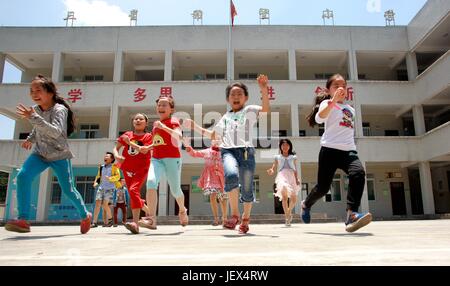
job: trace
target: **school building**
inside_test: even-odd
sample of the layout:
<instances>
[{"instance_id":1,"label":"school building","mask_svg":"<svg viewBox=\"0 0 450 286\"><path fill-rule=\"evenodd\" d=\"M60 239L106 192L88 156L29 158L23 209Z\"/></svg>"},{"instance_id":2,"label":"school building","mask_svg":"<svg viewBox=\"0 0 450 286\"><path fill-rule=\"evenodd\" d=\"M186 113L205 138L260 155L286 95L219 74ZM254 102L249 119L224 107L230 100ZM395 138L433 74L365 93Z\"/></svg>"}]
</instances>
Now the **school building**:
<instances>
[{"instance_id":1,"label":"school building","mask_svg":"<svg viewBox=\"0 0 450 286\"><path fill-rule=\"evenodd\" d=\"M429 0L407 26L364 27L360 26L282 26L272 25L234 26L230 46L228 26L201 26L59 27L0 27L0 113L16 121L13 140L0 140L0 220L14 217L17 210L15 176L29 153L19 146L31 131L31 125L14 114L17 103L33 104L29 96L29 82L38 72L56 81L61 95L70 101L77 118L77 131L70 139L76 184L89 209L93 209L95 197L92 182L105 152L112 150L117 136L132 128L131 116L139 111L148 114L152 123L156 120L155 101L160 94L172 94L176 101L176 112L189 116L206 127L211 127L226 110L225 89L230 81L242 81L249 86L249 104L260 104L260 93L255 79L258 73L268 74L270 81L271 110L275 113L267 125L257 127L257 164L254 182L256 198L252 213L260 214L282 213L281 205L274 197L274 178L266 174L278 149L276 138L287 137L292 140L301 167L302 189L301 196L305 197L316 183L317 163L322 127L309 128L305 118L312 108L315 93L324 87L327 78L334 73L341 73L348 78L349 99L357 110L355 132L358 153L366 169L367 181L361 208L372 212L375 218L411 218L417 216L450 213L450 2L446 0ZM53 173L48 170L33 182L32 219L38 221L78 220L77 213L69 201L62 195ZM183 150L182 187L186 196L186 203L191 215L210 215L210 205L195 184L203 166L203 160L191 158ZM337 172L328 195L314 206L313 212L323 213L330 217L343 217L349 180L343 172ZM175 203L166 184L160 184L158 214L163 216L176 214ZM6 60L22 71L21 84L1 84ZM208 143L194 137L195 147L201 148ZM265 129L273 145L265 144Z\"/></svg>"}]
</instances>

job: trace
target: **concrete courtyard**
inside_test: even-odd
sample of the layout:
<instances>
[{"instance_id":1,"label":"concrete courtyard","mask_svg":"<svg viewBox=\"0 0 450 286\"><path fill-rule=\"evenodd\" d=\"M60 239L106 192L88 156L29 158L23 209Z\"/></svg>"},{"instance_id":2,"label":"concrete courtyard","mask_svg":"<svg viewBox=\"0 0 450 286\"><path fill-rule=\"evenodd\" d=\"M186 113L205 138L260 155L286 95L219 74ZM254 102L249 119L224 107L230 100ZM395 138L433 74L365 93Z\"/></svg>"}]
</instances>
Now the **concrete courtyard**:
<instances>
[{"instance_id":1,"label":"concrete courtyard","mask_svg":"<svg viewBox=\"0 0 450 286\"><path fill-rule=\"evenodd\" d=\"M250 225L250 234L241 236L235 231L226 230L218 226L200 225L190 225L184 228L176 225L162 225L153 231L141 228L140 235L132 235L122 226L115 228L94 228L86 235L79 234L79 226L32 226L30 233L24 234L9 232L2 227L0 231L0 266L27 265L33 266L38 265L147 265L170 266L273 266L339 265L450 265L450 219L430 220L376 221L354 233L346 233L342 223L293 224L290 228L280 224L264 224Z\"/></svg>"}]
</instances>

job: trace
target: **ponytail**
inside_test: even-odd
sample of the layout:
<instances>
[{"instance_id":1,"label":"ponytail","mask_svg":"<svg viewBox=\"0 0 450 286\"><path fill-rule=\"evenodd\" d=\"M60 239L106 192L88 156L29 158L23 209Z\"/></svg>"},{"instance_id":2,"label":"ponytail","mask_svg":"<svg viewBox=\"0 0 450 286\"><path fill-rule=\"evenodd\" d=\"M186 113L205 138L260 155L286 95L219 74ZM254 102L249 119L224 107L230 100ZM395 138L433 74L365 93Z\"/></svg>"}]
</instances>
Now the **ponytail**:
<instances>
[{"instance_id":1,"label":"ponytail","mask_svg":"<svg viewBox=\"0 0 450 286\"><path fill-rule=\"evenodd\" d=\"M63 105L67 108L68 112L67 121L67 137L69 137L75 130L75 118L73 112L70 107L64 99L57 94L56 93L53 97L53 98L55 102Z\"/></svg>"},{"instance_id":2,"label":"ponytail","mask_svg":"<svg viewBox=\"0 0 450 286\"><path fill-rule=\"evenodd\" d=\"M75 117L73 112L68 104L63 98L59 96L56 86L54 82L40 74L39 74L32 80L35 81L39 81L42 87L48 92L53 94L53 99L55 103L61 104L66 107L68 111L67 122L67 128L66 132L68 138L75 130Z\"/></svg>"},{"instance_id":3,"label":"ponytail","mask_svg":"<svg viewBox=\"0 0 450 286\"><path fill-rule=\"evenodd\" d=\"M331 99L331 97L328 93L327 91L322 91L317 94L317 95L315 99L315 104L312 109L312 110L308 116L307 115L306 119L311 127L313 127L317 124L315 120L315 117L319 110L320 103L327 99Z\"/></svg>"},{"instance_id":4,"label":"ponytail","mask_svg":"<svg viewBox=\"0 0 450 286\"><path fill-rule=\"evenodd\" d=\"M331 99L331 95L329 94L329 90L333 81L334 81L339 78L344 78L342 75L338 74L333 74L327 81L326 85L326 89L319 92L316 96L314 105L311 112L310 113L306 118L306 119L311 127L313 127L317 124L315 120L315 117L319 110L320 103L324 101L324 100Z\"/></svg>"}]
</instances>

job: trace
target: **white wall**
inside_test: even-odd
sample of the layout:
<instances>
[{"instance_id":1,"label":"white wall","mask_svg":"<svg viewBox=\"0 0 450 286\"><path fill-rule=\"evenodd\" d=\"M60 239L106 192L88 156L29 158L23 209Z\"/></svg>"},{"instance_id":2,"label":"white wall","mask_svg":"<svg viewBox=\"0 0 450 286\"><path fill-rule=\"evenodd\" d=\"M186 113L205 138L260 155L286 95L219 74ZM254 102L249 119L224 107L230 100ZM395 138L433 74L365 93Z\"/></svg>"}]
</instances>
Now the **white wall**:
<instances>
[{"instance_id":1,"label":"white wall","mask_svg":"<svg viewBox=\"0 0 450 286\"><path fill-rule=\"evenodd\" d=\"M428 0L425 4L423 8L418 12L408 25L407 29L409 49L414 50L416 47L444 16L449 13L450 7L450 2L447 0Z\"/></svg>"}]
</instances>

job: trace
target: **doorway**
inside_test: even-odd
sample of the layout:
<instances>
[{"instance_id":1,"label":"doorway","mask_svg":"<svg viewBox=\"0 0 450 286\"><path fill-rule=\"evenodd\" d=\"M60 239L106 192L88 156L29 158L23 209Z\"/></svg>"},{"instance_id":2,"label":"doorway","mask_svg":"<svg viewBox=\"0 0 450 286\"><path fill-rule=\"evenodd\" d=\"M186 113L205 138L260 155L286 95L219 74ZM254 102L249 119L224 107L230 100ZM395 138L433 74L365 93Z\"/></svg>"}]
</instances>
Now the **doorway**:
<instances>
[{"instance_id":1,"label":"doorway","mask_svg":"<svg viewBox=\"0 0 450 286\"><path fill-rule=\"evenodd\" d=\"M393 215L405 215L407 214L406 209L405 194L404 189L404 183L402 182L391 182L390 185L390 190L392 203L392 207Z\"/></svg>"},{"instance_id":2,"label":"doorway","mask_svg":"<svg viewBox=\"0 0 450 286\"><path fill-rule=\"evenodd\" d=\"M190 185L188 184L184 184L186 185L181 185L181 189L184 195L184 203L185 207L188 209L188 213L189 215L190 206L189 208L189 203ZM174 211L174 215L178 215L179 209L178 205L175 199L174 198L175 204ZM170 186L168 192L169 194L170 192Z\"/></svg>"}]
</instances>

